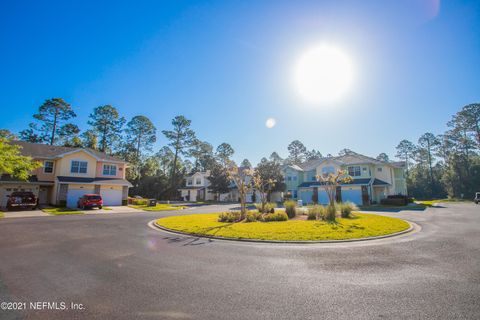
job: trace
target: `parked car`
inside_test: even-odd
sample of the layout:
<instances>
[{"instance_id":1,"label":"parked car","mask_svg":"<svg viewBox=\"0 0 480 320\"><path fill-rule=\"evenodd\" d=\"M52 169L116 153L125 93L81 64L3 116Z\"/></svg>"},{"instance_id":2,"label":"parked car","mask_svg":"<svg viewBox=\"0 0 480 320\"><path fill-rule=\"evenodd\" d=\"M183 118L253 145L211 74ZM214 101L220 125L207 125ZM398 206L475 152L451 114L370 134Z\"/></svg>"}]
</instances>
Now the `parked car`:
<instances>
[{"instance_id":1,"label":"parked car","mask_svg":"<svg viewBox=\"0 0 480 320\"><path fill-rule=\"evenodd\" d=\"M7 210L20 209L32 209L32 210L36 209L38 204L38 200L36 196L35 196L33 192L21 191L16 191L8 195L7 206Z\"/></svg>"},{"instance_id":2,"label":"parked car","mask_svg":"<svg viewBox=\"0 0 480 320\"><path fill-rule=\"evenodd\" d=\"M476 192L476 194L474 200L475 203L478 204L480 203L480 192Z\"/></svg>"},{"instance_id":3,"label":"parked car","mask_svg":"<svg viewBox=\"0 0 480 320\"><path fill-rule=\"evenodd\" d=\"M101 196L97 194L86 194L79 198L79 199L77 203L77 207L83 210L84 209L98 207L96 208L102 209L103 205L103 200Z\"/></svg>"}]
</instances>

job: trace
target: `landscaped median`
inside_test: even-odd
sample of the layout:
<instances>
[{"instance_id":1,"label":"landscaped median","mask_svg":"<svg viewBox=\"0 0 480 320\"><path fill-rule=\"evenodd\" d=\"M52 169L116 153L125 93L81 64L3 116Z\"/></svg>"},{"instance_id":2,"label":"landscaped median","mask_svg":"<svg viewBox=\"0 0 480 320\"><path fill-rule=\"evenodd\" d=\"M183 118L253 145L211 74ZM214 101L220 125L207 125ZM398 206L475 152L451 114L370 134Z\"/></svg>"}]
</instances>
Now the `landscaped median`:
<instances>
[{"instance_id":1,"label":"landscaped median","mask_svg":"<svg viewBox=\"0 0 480 320\"><path fill-rule=\"evenodd\" d=\"M155 225L168 230L200 236L240 239L268 240L273 241L318 241L359 239L390 235L410 229L410 223L400 219L372 214L355 213L351 218L339 218L334 222L330 222L318 220L294 220L270 222L239 222L235 223L219 222L219 212L209 214L197 214L181 216L173 216L159 219L155 221Z\"/></svg>"}]
</instances>

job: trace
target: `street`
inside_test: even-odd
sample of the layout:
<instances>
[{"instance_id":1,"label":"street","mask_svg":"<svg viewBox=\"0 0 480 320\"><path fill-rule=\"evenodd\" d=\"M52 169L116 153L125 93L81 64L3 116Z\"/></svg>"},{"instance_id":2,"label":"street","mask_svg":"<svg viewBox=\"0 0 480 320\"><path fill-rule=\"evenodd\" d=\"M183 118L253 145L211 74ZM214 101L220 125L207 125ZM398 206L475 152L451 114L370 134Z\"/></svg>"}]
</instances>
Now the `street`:
<instances>
[{"instance_id":1,"label":"street","mask_svg":"<svg viewBox=\"0 0 480 320\"><path fill-rule=\"evenodd\" d=\"M480 207L472 203L459 204L445 204L422 211L405 211L387 214L407 219L421 226L421 231L405 236L370 242L295 245L234 242L175 235L150 228L148 222L162 216L204 212L218 212L232 206L206 206L175 212L149 212L8 219L0 219L0 302L26 302L26 310L14 311L0 310L0 319L263 319L479 319L480 313ZM30 306L30 302L63 302L70 308L52 311L53 305L35 311ZM83 308L71 309L72 303Z\"/></svg>"}]
</instances>

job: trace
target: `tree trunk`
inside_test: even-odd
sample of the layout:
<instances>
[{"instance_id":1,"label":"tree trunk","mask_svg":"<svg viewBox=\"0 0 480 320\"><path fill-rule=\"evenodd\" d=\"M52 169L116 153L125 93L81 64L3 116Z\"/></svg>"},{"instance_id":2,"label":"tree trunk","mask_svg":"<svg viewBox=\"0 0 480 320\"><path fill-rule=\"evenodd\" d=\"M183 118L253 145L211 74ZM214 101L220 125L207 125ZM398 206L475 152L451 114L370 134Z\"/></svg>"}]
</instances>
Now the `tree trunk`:
<instances>
[{"instance_id":1,"label":"tree trunk","mask_svg":"<svg viewBox=\"0 0 480 320\"><path fill-rule=\"evenodd\" d=\"M174 157L172 170L171 173L172 175L171 180L171 184L170 197L169 195L170 200L174 200L172 199L174 192L175 184L176 166L178 158L178 149L176 146L175 150L175 154Z\"/></svg>"},{"instance_id":2,"label":"tree trunk","mask_svg":"<svg viewBox=\"0 0 480 320\"><path fill-rule=\"evenodd\" d=\"M58 107L55 111L53 125L52 133L50 143L50 145L53 145L55 140L55 133L57 125L58 109Z\"/></svg>"}]
</instances>

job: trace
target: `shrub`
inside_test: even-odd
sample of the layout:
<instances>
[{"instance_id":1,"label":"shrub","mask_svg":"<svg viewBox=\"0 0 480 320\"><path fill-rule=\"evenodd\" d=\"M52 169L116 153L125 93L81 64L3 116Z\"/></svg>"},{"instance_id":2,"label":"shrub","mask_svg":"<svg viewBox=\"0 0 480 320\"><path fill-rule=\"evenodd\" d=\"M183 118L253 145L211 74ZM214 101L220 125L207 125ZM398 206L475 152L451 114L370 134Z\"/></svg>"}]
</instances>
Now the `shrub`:
<instances>
[{"instance_id":1,"label":"shrub","mask_svg":"<svg viewBox=\"0 0 480 320\"><path fill-rule=\"evenodd\" d=\"M249 211L246 216L245 222L253 222L261 220L261 213L260 213L256 211Z\"/></svg>"},{"instance_id":2,"label":"shrub","mask_svg":"<svg viewBox=\"0 0 480 320\"><path fill-rule=\"evenodd\" d=\"M276 211L274 210L276 207L276 203L265 203L262 211L262 204L260 203L256 203L255 206L259 212L264 213L273 213Z\"/></svg>"},{"instance_id":3,"label":"shrub","mask_svg":"<svg viewBox=\"0 0 480 320\"><path fill-rule=\"evenodd\" d=\"M334 222L336 218L336 216L337 208L333 205L327 205L329 206L325 207L324 219L328 221Z\"/></svg>"},{"instance_id":4,"label":"shrub","mask_svg":"<svg viewBox=\"0 0 480 320\"><path fill-rule=\"evenodd\" d=\"M383 205L401 206L403 206L407 204L406 200L401 198L387 198L385 199L381 199L380 203Z\"/></svg>"},{"instance_id":5,"label":"shrub","mask_svg":"<svg viewBox=\"0 0 480 320\"><path fill-rule=\"evenodd\" d=\"M308 208L308 220L313 220L320 219L318 220L324 219L325 209L323 206L315 205L315 206Z\"/></svg>"},{"instance_id":6,"label":"shrub","mask_svg":"<svg viewBox=\"0 0 480 320\"><path fill-rule=\"evenodd\" d=\"M286 213L284 212L277 212L275 213L270 213L263 216L263 221L267 222L278 221L287 221L288 219L288 217Z\"/></svg>"},{"instance_id":7,"label":"shrub","mask_svg":"<svg viewBox=\"0 0 480 320\"><path fill-rule=\"evenodd\" d=\"M290 219L294 218L296 214L296 202L292 200L289 200L284 202L285 210L288 217Z\"/></svg>"},{"instance_id":8,"label":"shrub","mask_svg":"<svg viewBox=\"0 0 480 320\"><path fill-rule=\"evenodd\" d=\"M352 211L357 210L358 210L357 206L354 203L350 202L347 202L339 204L341 215L342 218L350 218L351 216Z\"/></svg>"},{"instance_id":9,"label":"shrub","mask_svg":"<svg viewBox=\"0 0 480 320\"><path fill-rule=\"evenodd\" d=\"M131 200L132 205L148 205L148 199L136 199L136 198Z\"/></svg>"},{"instance_id":10,"label":"shrub","mask_svg":"<svg viewBox=\"0 0 480 320\"><path fill-rule=\"evenodd\" d=\"M236 222L240 220L241 216L241 212L239 211L229 211L227 212L223 212L219 214L218 222Z\"/></svg>"}]
</instances>

